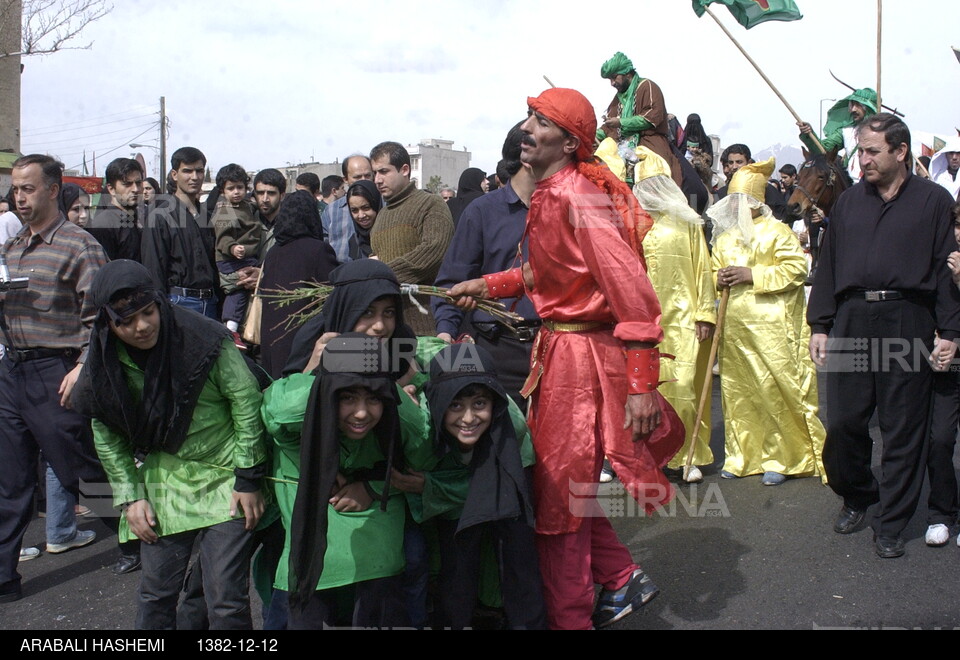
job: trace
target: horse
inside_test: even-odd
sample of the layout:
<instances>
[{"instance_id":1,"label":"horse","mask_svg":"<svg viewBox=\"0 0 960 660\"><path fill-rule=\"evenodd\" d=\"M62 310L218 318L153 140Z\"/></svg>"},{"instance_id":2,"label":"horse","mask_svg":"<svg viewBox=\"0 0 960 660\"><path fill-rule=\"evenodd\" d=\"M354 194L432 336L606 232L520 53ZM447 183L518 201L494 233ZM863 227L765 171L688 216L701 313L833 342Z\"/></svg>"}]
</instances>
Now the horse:
<instances>
[{"instance_id":1,"label":"horse","mask_svg":"<svg viewBox=\"0 0 960 660\"><path fill-rule=\"evenodd\" d=\"M833 205L842 193L853 183L846 171L841 167L836 158L837 151L833 150L826 154L811 154L804 148L803 153L805 161L798 172L796 185L793 193L787 203L787 215L790 220L806 219L808 223L812 209L816 206L825 216L829 216Z\"/></svg>"},{"instance_id":2,"label":"horse","mask_svg":"<svg viewBox=\"0 0 960 660\"><path fill-rule=\"evenodd\" d=\"M803 153L805 161L799 170L794 191L787 202L787 219L791 222L802 218L805 222L808 232L812 255L812 266L809 281L813 279L818 262L822 220L812 223L812 213L815 208L821 212L823 217L828 217L834 204L843 192L854 183L837 159L837 149L825 154L811 154L804 148Z\"/></svg>"}]
</instances>

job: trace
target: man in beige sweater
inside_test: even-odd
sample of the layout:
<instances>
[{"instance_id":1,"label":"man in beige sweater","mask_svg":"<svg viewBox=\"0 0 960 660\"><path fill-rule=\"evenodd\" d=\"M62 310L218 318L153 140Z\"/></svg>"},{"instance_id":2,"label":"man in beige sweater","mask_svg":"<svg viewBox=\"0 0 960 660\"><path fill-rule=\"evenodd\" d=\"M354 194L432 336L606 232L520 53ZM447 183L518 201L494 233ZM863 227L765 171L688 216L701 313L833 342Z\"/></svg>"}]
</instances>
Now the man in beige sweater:
<instances>
[{"instance_id":1,"label":"man in beige sweater","mask_svg":"<svg viewBox=\"0 0 960 660\"><path fill-rule=\"evenodd\" d=\"M433 285L445 253L453 235L453 221L449 210L441 197L418 189L410 179L410 157L405 148L397 142L384 142L373 148L370 157L376 186L386 202L386 207L380 211L371 233L371 245L374 255L389 266L402 284ZM404 317L418 335L435 335L433 314L425 314L405 300ZM423 308L430 309L429 298L418 296Z\"/></svg>"}]
</instances>

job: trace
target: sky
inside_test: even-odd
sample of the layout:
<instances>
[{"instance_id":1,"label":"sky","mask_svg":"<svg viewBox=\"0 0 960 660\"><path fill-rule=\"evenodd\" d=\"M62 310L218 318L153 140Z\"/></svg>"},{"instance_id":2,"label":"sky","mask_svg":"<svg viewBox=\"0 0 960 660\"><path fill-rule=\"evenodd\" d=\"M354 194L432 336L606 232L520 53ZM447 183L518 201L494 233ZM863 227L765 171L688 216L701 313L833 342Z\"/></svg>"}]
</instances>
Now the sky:
<instances>
[{"instance_id":1,"label":"sky","mask_svg":"<svg viewBox=\"0 0 960 660\"><path fill-rule=\"evenodd\" d=\"M526 115L526 96L536 96L547 87L546 76L557 86L578 88L593 104L599 118L615 92L599 75L600 65L618 49L630 56L639 74L660 84L669 110L684 122L688 113L700 113L706 132L719 135L723 144L745 142L756 152L774 144L798 144L794 118L709 16L697 19L688 0L622 0L619 15L581 2L432 1L341 3L311 0L235 0L221 2L122 0L107 17L85 29L80 43L93 42L93 48L25 59L22 83L22 151L54 153L70 168L97 154L99 173L112 158L131 155L130 142L159 146L159 97L165 96L170 125L167 153L188 144L204 151L213 170L234 161L251 170L315 161L332 162L388 139L411 145L426 137L455 140L454 149L472 151L473 165L492 173L508 129ZM801 117L816 126L833 101L849 93L828 72L857 87L876 85L876 0L796 0L805 18L791 23L768 22L746 31L718 4L714 11L764 70ZM903 112L911 129L950 137L960 125L960 66L949 46L960 46L960 17L955 0L887 0L883 1L882 100ZM155 176L156 150L143 148L149 170Z\"/></svg>"}]
</instances>

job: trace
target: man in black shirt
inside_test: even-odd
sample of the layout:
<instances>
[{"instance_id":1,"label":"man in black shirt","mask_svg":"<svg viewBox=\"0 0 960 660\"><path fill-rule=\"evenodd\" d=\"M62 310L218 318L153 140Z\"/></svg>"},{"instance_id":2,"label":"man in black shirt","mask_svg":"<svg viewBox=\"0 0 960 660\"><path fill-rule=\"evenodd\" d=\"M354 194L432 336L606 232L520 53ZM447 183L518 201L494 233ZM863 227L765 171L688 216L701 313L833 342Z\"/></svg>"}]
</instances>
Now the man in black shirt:
<instances>
[{"instance_id":1,"label":"man in black shirt","mask_svg":"<svg viewBox=\"0 0 960 660\"><path fill-rule=\"evenodd\" d=\"M184 147L174 152L171 159L172 179L176 187L175 196L160 202L150 215L142 236L141 247L142 262L168 294L173 304L186 307L217 320L217 287L220 281L214 258L215 233L209 219L207 208L199 202L206 166L206 158L202 152L192 147Z\"/></svg>"},{"instance_id":2,"label":"man in black shirt","mask_svg":"<svg viewBox=\"0 0 960 660\"><path fill-rule=\"evenodd\" d=\"M97 210L87 229L100 243L110 260L125 259L141 262L141 222L138 216L138 208L142 201L144 176L139 161L127 158L117 158L107 166L105 177L106 186L109 196L105 205Z\"/></svg>"},{"instance_id":3,"label":"man in black shirt","mask_svg":"<svg viewBox=\"0 0 960 660\"><path fill-rule=\"evenodd\" d=\"M948 370L960 336L960 293L952 282L946 259L956 245L953 235L950 196L939 186L910 173L910 133L904 122L884 112L868 119L859 132L859 159L865 178L842 195L832 210L806 317L813 331L809 349L815 364L828 369L827 434L823 459L830 485L844 502L833 530L844 535L855 531L871 504L881 504L874 521L875 549L880 558L894 558L905 553L900 535L918 505L926 460L933 372ZM875 409L878 415L883 444L880 481L871 472L872 441L867 427ZM935 331L942 337L934 349ZM832 339L828 360L828 332Z\"/></svg>"}]
</instances>

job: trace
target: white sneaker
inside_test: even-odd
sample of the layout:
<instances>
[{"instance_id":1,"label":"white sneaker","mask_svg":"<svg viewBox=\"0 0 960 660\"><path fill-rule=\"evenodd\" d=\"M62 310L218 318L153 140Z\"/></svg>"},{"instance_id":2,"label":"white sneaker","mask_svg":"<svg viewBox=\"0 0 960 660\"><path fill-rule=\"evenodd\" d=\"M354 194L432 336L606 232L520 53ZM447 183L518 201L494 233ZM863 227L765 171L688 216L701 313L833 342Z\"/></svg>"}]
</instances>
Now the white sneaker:
<instances>
[{"instance_id":1,"label":"white sneaker","mask_svg":"<svg viewBox=\"0 0 960 660\"><path fill-rule=\"evenodd\" d=\"M611 483L615 477L615 473L612 468L605 465L602 469L600 475L599 479L600 483Z\"/></svg>"},{"instance_id":2,"label":"white sneaker","mask_svg":"<svg viewBox=\"0 0 960 660\"><path fill-rule=\"evenodd\" d=\"M31 560L39 557L41 553L38 547L26 547L25 548L21 548L19 556L19 562Z\"/></svg>"},{"instance_id":3,"label":"white sneaker","mask_svg":"<svg viewBox=\"0 0 960 660\"><path fill-rule=\"evenodd\" d=\"M96 537L95 531L89 530L86 531L78 530L74 539L66 543L60 544L54 544L48 543L45 550L50 554L57 554L65 552L72 549L82 547L91 543Z\"/></svg>"},{"instance_id":4,"label":"white sneaker","mask_svg":"<svg viewBox=\"0 0 960 660\"><path fill-rule=\"evenodd\" d=\"M937 547L941 547L947 544L950 535L948 527L944 524L935 524L928 527L925 537L925 541L928 546ZM958 538L958 544L960 544L960 538Z\"/></svg>"},{"instance_id":5,"label":"white sneaker","mask_svg":"<svg viewBox=\"0 0 960 660\"><path fill-rule=\"evenodd\" d=\"M687 483L699 483L703 481L703 476L701 470L696 466L691 466L686 472L686 476L684 476L684 481Z\"/></svg>"}]
</instances>

